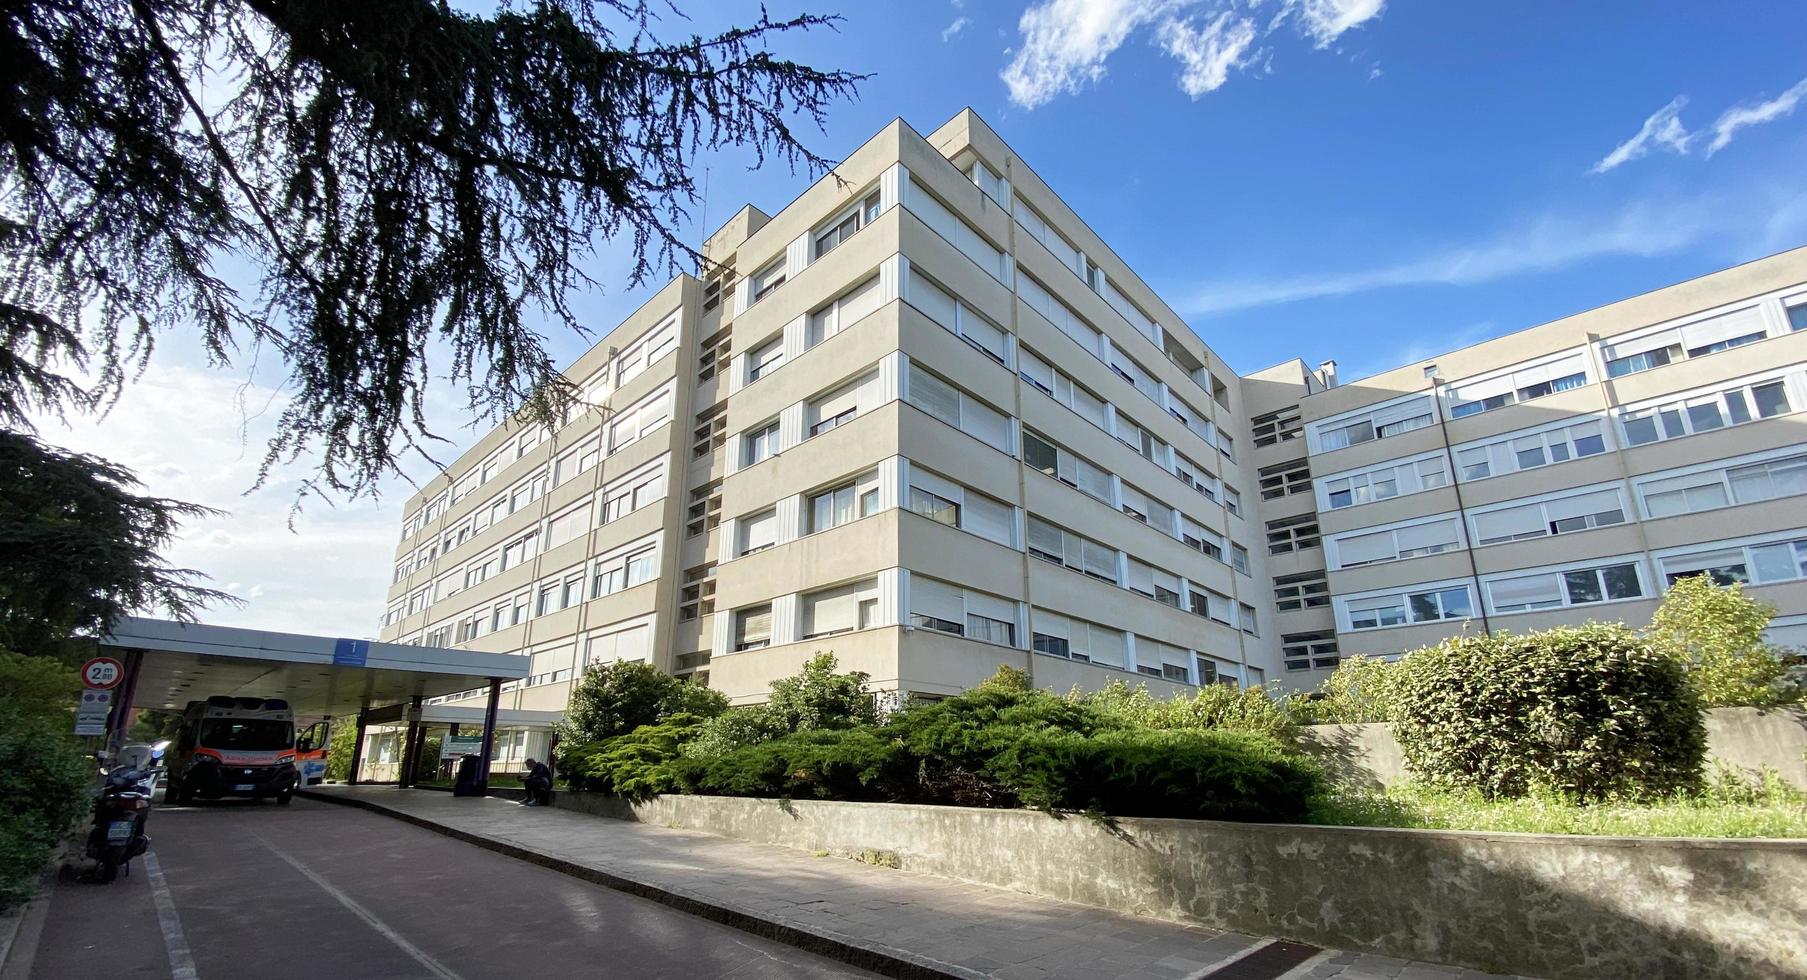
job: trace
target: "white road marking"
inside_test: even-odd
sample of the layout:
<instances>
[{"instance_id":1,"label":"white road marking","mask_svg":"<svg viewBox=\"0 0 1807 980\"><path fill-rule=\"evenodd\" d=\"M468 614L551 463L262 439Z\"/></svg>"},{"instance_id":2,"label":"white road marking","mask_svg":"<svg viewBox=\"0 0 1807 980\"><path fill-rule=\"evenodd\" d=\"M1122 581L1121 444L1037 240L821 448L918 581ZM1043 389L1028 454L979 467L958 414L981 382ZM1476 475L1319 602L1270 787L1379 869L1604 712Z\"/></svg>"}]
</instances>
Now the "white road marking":
<instances>
[{"instance_id":1,"label":"white road marking","mask_svg":"<svg viewBox=\"0 0 1807 980\"><path fill-rule=\"evenodd\" d=\"M147 851L143 856L143 864L147 874L160 927L170 963L172 980L198 980L198 975L190 948L185 937L173 899L155 853Z\"/></svg>"},{"instance_id":2,"label":"white road marking","mask_svg":"<svg viewBox=\"0 0 1807 980\"><path fill-rule=\"evenodd\" d=\"M274 854L291 866L436 976L444 980L463 980L461 976L410 942L366 908L295 858L281 850L262 836L253 831L252 835Z\"/></svg>"}]
</instances>

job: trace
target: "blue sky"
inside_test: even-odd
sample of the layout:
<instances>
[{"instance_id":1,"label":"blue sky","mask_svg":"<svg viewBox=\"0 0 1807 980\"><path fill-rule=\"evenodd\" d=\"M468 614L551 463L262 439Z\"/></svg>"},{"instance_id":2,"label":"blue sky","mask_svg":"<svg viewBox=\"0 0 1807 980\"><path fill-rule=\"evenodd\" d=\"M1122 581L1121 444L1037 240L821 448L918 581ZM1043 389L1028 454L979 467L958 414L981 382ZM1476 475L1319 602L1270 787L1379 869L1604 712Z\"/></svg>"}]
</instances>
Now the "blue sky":
<instances>
[{"instance_id":1,"label":"blue sky","mask_svg":"<svg viewBox=\"0 0 1807 980\"><path fill-rule=\"evenodd\" d=\"M837 31L782 41L779 52L822 66L873 73L856 101L836 106L812 145L829 157L847 152L898 115L925 133L970 104L1240 373L1295 356L1338 359L1350 379L1807 242L1807 104L1807 4L1409 3L1398 0L963 0L860 1ZM139 470L152 490L232 511L191 527L171 555L250 601L209 617L218 622L364 635L375 629L407 486L398 480L381 500L309 508L287 529L298 470L247 496L281 394L268 374L206 368L197 346L170 336L140 383L106 421L45 428L53 441L113 457ZM697 238L746 202L781 208L809 179L779 166L752 172L741 154L710 161L708 216L697 214ZM587 321L606 331L650 292L622 287L623 249L604 243L592 263L606 290L575 299ZM699 33L748 20L749 4L682 4ZM449 384L431 414L455 443L472 441ZM552 347L568 362L592 341L556 333ZM770 5L774 16L833 7Z\"/></svg>"}]
</instances>

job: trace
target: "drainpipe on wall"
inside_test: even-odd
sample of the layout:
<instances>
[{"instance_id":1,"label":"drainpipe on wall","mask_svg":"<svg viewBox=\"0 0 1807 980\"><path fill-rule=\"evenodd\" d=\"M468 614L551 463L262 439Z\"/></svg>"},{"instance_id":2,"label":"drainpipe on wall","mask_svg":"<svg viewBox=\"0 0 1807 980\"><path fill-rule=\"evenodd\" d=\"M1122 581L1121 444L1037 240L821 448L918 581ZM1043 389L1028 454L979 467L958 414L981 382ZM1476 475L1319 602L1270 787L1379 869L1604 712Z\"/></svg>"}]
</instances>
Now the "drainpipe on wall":
<instances>
[{"instance_id":1,"label":"drainpipe on wall","mask_svg":"<svg viewBox=\"0 0 1807 980\"><path fill-rule=\"evenodd\" d=\"M1455 493L1460 529L1475 591L1474 600L1485 635L1491 635L1492 631L1486 607L1486 600L1473 551L1473 541L1469 539L1469 528L1459 474L1447 428L1447 420L1443 407L1442 389L1445 383L1441 377L1433 375L1431 379L1433 387L1433 410L1438 420L1443 449L1450 472L1451 486Z\"/></svg>"}]
</instances>

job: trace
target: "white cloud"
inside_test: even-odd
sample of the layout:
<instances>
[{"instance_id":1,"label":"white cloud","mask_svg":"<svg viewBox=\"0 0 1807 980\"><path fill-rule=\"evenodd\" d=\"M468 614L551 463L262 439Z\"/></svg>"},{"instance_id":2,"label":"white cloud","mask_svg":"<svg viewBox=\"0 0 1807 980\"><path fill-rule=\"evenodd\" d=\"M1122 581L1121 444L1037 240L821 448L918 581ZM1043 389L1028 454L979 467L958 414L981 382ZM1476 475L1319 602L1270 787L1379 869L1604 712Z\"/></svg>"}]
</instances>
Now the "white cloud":
<instances>
[{"instance_id":1,"label":"white cloud","mask_svg":"<svg viewBox=\"0 0 1807 980\"><path fill-rule=\"evenodd\" d=\"M1160 26L1157 38L1166 51L1183 64L1180 89L1195 100L1224 85L1231 70L1243 67L1249 62L1248 51L1257 36L1253 21L1224 12L1202 28L1194 27L1189 21L1176 19L1165 20Z\"/></svg>"},{"instance_id":2,"label":"white cloud","mask_svg":"<svg viewBox=\"0 0 1807 980\"><path fill-rule=\"evenodd\" d=\"M1713 125L1713 137L1706 153L1710 156L1730 142L1737 131L1748 126L1763 124L1790 114L1807 94L1807 79L1803 79L1776 98L1753 105L1736 106L1725 111Z\"/></svg>"},{"instance_id":3,"label":"white cloud","mask_svg":"<svg viewBox=\"0 0 1807 980\"><path fill-rule=\"evenodd\" d=\"M1178 309L1182 314L1199 315L1398 287L1424 285L1467 285L1556 268L1608 255L1647 256L1672 251L1695 243L1710 234L1728 230L1745 210L1702 200L1686 205L1665 202L1633 206L1609 216L1548 216L1480 242L1439 247L1422 256L1363 269L1262 280L1224 280L1203 283L1177 295L1185 296Z\"/></svg>"},{"instance_id":4,"label":"white cloud","mask_svg":"<svg viewBox=\"0 0 1807 980\"><path fill-rule=\"evenodd\" d=\"M1605 173L1629 161L1645 156L1653 145L1669 149L1679 154L1686 154L1694 138L1679 121L1679 113L1687 103L1685 96L1677 96L1674 100L1648 117L1635 135L1621 144L1594 165L1592 172L1598 174Z\"/></svg>"},{"instance_id":5,"label":"white cloud","mask_svg":"<svg viewBox=\"0 0 1807 980\"><path fill-rule=\"evenodd\" d=\"M1306 35L1313 39L1316 48L1324 49L1344 33L1380 16L1384 9L1386 0L1287 0L1279 17L1292 16Z\"/></svg>"},{"instance_id":6,"label":"white cloud","mask_svg":"<svg viewBox=\"0 0 1807 980\"><path fill-rule=\"evenodd\" d=\"M1290 21L1316 48L1324 48L1344 33L1381 15L1386 0L1279 0L1279 10L1263 30L1243 13L1262 6L1265 0L1041 0L1023 11L1018 23L1021 41L1001 75L1013 103L1032 110L1061 94L1076 94L1106 77L1106 61L1137 32L1152 26L1154 43L1181 63L1180 88L1194 99L1223 85L1230 72L1262 56L1253 49L1257 41ZM1189 16L1191 8L1206 7L1201 28Z\"/></svg>"},{"instance_id":7,"label":"white cloud","mask_svg":"<svg viewBox=\"0 0 1807 980\"><path fill-rule=\"evenodd\" d=\"M1047 0L1022 12L1018 25L1023 40L1011 62L1001 74L1013 102L1025 108L1038 107L1062 93L1076 94L1105 76L1105 59L1118 49L1135 30L1179 5L1185 0Z\"/></svg>"},{"instance_id":8,"label":"white cloud","mask_svg":"<svg viewBox=\"0 0 1807 980\"><path fill-rule=\"evenodd\" d=\"M961 33L970 25L970 18L960 15L941 32L941 39L944 44Z\"/></svg>"}]
</instances>

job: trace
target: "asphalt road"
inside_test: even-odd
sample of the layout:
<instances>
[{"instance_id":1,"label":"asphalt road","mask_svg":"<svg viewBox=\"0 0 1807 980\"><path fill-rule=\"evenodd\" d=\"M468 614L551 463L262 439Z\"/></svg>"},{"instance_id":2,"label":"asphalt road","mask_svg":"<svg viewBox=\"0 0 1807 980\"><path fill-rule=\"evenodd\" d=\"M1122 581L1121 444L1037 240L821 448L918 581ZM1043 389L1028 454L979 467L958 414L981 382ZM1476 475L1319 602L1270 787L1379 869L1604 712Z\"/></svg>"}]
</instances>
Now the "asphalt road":
<instances>
[{"instance_id":1,"label":"asphalt road","mask_svg":"<svg viewBox=\"0 0 1807 980\"><path fill-rule=\"evenodd\" d=\"M205 978L427 978L431 980L556 977L787 978L871 977L865 972L650 902L490 852L383 816L299 799L288 807L236 802L159 809L150 815L151 861L134 861L130 876L104 886L64 877L53 890L31 969L35 978Z\"/></svg>"}]
</instances>

